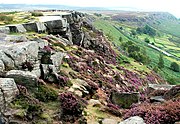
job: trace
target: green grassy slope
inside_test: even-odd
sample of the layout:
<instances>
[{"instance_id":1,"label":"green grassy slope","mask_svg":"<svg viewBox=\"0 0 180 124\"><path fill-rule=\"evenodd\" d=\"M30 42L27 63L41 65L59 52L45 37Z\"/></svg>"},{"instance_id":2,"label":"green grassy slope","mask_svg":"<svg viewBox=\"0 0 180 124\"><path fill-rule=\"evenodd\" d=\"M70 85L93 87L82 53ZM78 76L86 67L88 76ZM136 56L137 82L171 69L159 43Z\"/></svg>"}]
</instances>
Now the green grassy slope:
<instances>
[{"instance_id":1,"label":"green grassy slope","mask_svg":"<svg viewBox=\"0 0 180 124\"><path fill-rule=\"evenodd\" d=\"M159 56L160 52L149 47L146 45L148 44L143 41L142 40L147 36L142 36L137 39L138 38L134 38L128 35L128 33L124 33L115 28L114 25L117 26L117 23L111 22L113 21L101 20L98 19L94 22L94 26L99 29L103 30L106 35L110 35L113 39L112 41L116 44L120 46L121 42L119 41L119 37L123 37L123 41L127 41L129 40L133 41L139 46L144 47L142 48L146 49L147 54L150 58L151 59L151 63L148 65L147 66L151 68L155 67L159 61ZM175 72L169 69L170 65L172 61L176 61L179 65L180 63L180 61L175 60L174 58L169 58L171 57L164 56L164 62L165 68L161 69L159 72L159 74L170 82L170 83L175 84L179 84L180 82L180 72ZM165 41L161 43L163 44L167 44L166 46L170 45L171 43L171 47L173 46L178 50L180 49L166 39L164 35L163 38L157 38L157 40L155 40L155 43L160 44L161 41ZM126 26L125 25L122 27L126 29ZM128 25L127 30L129 30L129 26Z\"/></svg>"}]
</instances>

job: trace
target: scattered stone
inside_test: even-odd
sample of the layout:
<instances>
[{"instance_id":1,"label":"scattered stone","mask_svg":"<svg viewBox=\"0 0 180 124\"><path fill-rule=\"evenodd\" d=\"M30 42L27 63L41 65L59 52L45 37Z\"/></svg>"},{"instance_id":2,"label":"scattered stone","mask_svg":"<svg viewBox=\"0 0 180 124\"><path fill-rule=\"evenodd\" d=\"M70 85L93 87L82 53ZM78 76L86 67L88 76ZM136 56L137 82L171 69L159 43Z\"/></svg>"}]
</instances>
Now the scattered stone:
<instances>
[{"instance_id":1,"label":"scattered stone","mask_svg":"<svg viewBox=\"0 0 180 124\"><path fill-rule=\"evenodd\" d=\"M101 104L99 100L91 99L89 101L89 105L96 106L101 106Z\"/></svg>"},{"instance_id":2,"label":"scattered stone","mask_svg":"<svg viewBox=\"0 0 180 124\"><path fill-rule=\"evenodd\" d=\"M150 98L150 102L165 102L165 98L164 100L163 96L155 96Z\"/></svg>"},{"instance_id":3,"label":"scattered stone","mask_svg":"<svg viewBox=\"0 0 180 124\"><path fill-rule=\"evenodd\" d=\"M148 84L148 94L149 94L156 90L166 90L166 91L171 89L171 88L175 86L175 85L159 84Z\"/></svg>"},{"instance_id":4,"label":"scattered stone","mask_svg":"<svg viewBox=\"0 0 180 124\"><path fill-rule=\"evenodd\" d=\"M74 84L67 90L75 93L77 92L75 91L82 92L80 94L76 94L82 97L84 95L90 94L89 93L86 88L88 86L87 82L83 81L85 80L77 79L73 79L70 81Z\"/></svg>"},{"instance_id":5,"label":"scattered stone","mask_svg":"<svg viewBox=\"0 0 180 124\"><path fill-rule=\"evenodd\" d=\"M118 124L118 121L114 120L115 119L106 118L104 119L103 119L101 124Z\"/></svg>"},{"instance_id":6,"label":"scattered stone","mask_svg":"<svg viewBox=\"0 0 180 124\"><path fill-rule=\"evenodd\" d=\"M180 121L176 122L173 124L180 124Z\"/></svg>"},{"instance_id":7,"label":"scattered stone","mask_svg":"<svg viewBox=\"0 0 180 124\"><path fill-rule=\"evenodd\" d=\"M131 117L119 123L120 124L145 124L144 120L140 117L138 116L133 116L135 117Z\"/></svg>"},{"instance_id":8,"label":"scattered stone","mask_svg":"<svg viewBox=\"0 0 180 124\"><path fill-rule=\"evenodd\" d=\"M122 92L124 93L112 92L111 95L111 100L113 103L118 105L119 106L123 107L124 108L128 108L134 103L138 103L140 98L140 96L138 92L130 93Z\"/></svg>"}]
</instances>

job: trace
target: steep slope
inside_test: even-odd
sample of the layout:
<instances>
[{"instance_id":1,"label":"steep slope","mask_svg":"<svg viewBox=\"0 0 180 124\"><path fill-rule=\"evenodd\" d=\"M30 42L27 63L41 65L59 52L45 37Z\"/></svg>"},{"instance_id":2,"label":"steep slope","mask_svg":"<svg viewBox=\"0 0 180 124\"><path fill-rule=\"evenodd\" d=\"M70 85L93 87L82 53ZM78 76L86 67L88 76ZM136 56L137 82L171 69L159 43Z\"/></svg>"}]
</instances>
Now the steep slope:
<instances>
[{"instance_id":1,"label":"steep slope","mask_svg":"<svg viewBox=\"0 0 180 124\"><path fill-rule=\"evenodd\" d=\"M0 121L5 121L6 123L29 124L35 124L74 123L79 123L84 124L89 123L105 123L105 121L112 122L116 124L122 120L124 110L131 108L132 103L140 103L149 100L148 89L153 84L166 89L161 94L167 92L166 97L171 100L172 94L168 90L175 86L167 85L168 83L157 74L146 67L121 54L111 43L103 33L90 24L88 18L84 17L82 13L68 11L68 16L55 20L51 20L51 23L48 23L47 33L24 32L24 34L18 33L16 35L2 34L0 45L0 69L1 67L0 79L6 84L10 83L13 88L7 89L7 85L3 85L0 81L0 98L3 99L1 103L2 104ZM172 89L175 99L179 98L177 91L179 87ZM172 114L172 118L171 122L176 122L179 118ZM3 89L6 89L11 95L6 95ZM172 106L172 109L176 109L180 106ZM172 105L177 103L176 101L172 101ZM7 82L7 80L11 80L11 82ZM165 84L161 86L157 84Z\"/></svg>"},{"instance_id":2,"label":"steep slope","mask_svg":"<svg viewBox=\"0 0 180 124\"><path fill-rule=\"evenodd\" d=\"M147 25L151 27L151 29L153 27L149 25L151 25L155 26L154 21L167 21L171 22L172 21L177 21L175 22L179 21L171 15L167 13L162 13L140 12L119 12L115 11L110 13L106 12L108 13L101 11L102 15L101 17L93 16L97 19L93 23L96 28L103 30L108 37L119 50L124 53L128 54L126 50L124 52L123 44L128 41L132 41L137 46L145 50L147 55L151 61L146 65L150 68L154 69L156 68L159 61L159 54L164 54L164 62L165 68L159 69L158 73L172 84L178 84L180 79L179 75L180 73L172 71L170 67L171 63L174 62L180 64L179 59L179 38L174 36L175 35L171 35L172 31L170 34L164 33L165 28L164 30L162 27L162 32L160 27L156 28L156 27L153 28L156 32L156 36L152 37L147 34L138 34L137 28L143 28L147 26ZM148 40L149 38L149 44L143 41L147 38ZM173 26L177 23L172 23ZM110 17L110 20L109 18L105 17ZM173 27L172 30L174 29Z\"/></svg>"}]
</instances>

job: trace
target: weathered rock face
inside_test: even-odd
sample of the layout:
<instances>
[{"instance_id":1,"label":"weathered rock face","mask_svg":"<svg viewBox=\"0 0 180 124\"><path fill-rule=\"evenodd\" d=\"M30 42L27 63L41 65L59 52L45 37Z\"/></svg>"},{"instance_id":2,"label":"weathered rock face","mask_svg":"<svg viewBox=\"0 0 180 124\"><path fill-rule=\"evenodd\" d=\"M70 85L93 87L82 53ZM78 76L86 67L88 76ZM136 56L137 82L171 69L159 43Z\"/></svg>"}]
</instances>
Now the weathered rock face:
<instances>
[{"instance_id":1,"label":"weathered rock face","mask_svg":"<svg viewBox=\"0 0 180 124\"><path fill-rule=\"evenodd\" d=\"M84 38L84 35L82 31L81 30L81 25L78 23L74 23L70 25L70 29L72 33L72 40L73 44L80 46L80 45L82 42Z\"/></svg>"},{"instance_id":2,"label":"weathered rock face","mask_svg":"<svg viewBox=\"0 0 180 124\"><path fill-rule=\"evenodd\" d=\"M42 64L40 65L40 70L41 72L40 73L42 73L40 75L41 76L41 79L45 79L45 80L48 80L48 78L50 75L54 74L54 75L57 75L57 70L56 67L53 65L52 64ZM52 82L57 79L56 76L54 77L55 79L52 79L53 81L51 81ZM49 82L50 82L50 81Z\"/></svg>"},{"instance_id":3,"label":"weathered rock face","mask_svg":"<svg viewBox=\"0 0 180 124\"><path fill-rule=\"evenodd\" d=\"M27 38L23 35L18 35L20 36L16 35L8 35L3 39L7 42L15 42L13 43L26 42L27 40Z\"/></svg>"},{"instance_id":4,"label":"weathered rock face","mask_svg":"<svg viewBox=\"0 0 180 124\"><path fill-rule=\"evenodd\" d=\"M63 18L60 16L44 16L39 18L41 22L45 23L45 25L47 29L48 33L57 34L61 32L67 31L66 30L68 26L67 20Z\"/></svg>"},{"instance_id":5,"label":"weathered rock face","mask_svg":"<svg viewBox=\"0 0 180 124\"><path fill-rule=\"evenodd\" d=\"M26 32L36 32L41 33L46 31L46 27L45 27L44 23L40 22L35 22L33 23L29 23L23 24L24 28L28 31Z\"/></svg>"},{"instance_id":6,"label":"weathered rock face","mask_svg":"<svg viewBox=\"0 0 180 124\"><path fill-rule=\"evenodd\" d=\"M120 124L145 124L144 120L140 117L138 116L133 116L135 117L131 117L119 123Z\"/></svg>"},{"instance_id":7,"label":"weathered rock face","mask_svg":"<svg viewBox=\"0 0 180 124\"><path fill-rule=\"evenodd\" d=\"M10 31L9 27L1 26L0 29L0 33L2 33L9 34L10 32Z\"/></svg>"},{"instance_id":8,"label":"weathered rock face","mask_svg":"<svg viewBox=\"0 0 180 124\"><path fill-rule=\"evenodd\" d=\"M9 27L10 31L11 32L18 33L22 33L26 32L26 30L22 24L18 24L16 25L10 25L6 26Z\"/></svg>"},{"instance_id":9,"label":"weathered rock face","mask_svg":"<svg viewBox=\"0 0 180 124\"><path fill-rule=\"evenodd\" d=\"M139 101L140 96L139 93L136 92L132 93L124 93L112 92L111 95L111 100L113 103L118 105L124 108L128 108L134 103L138 103Z\"/></svg>"},{"instance_id":10,"label":"weathered rock face","mask_svg":"<svg viewBox=\"0 0 180 124\"><path fill-rule=\"evenodd\" d=\"M25 42L13 44L14 43L10 44L6 45L7 44L3 44L1 45L0 43L0 48L4 50L2 51L0 51L0 60L2 60L3 61L6 68L9 68L7 69L8 71L10 67L12 70L15 67L20 68L23 62L28 61L34 61L38 59L38 43L34 41L35 42L31 41L33 42Z\"/></svg>"},{"instance_id":11,"label":"weathered rock face","mask_svg":"<svg viewBox=\"0 0 180 124\"><path fill-rule=\"evenodd\" d=\"M36 75L28 71L14 70L10 70L12 71L7 72L6 77L11 78L13 78L17 84L25 86L27 89L31 90L35 90L37 86L37 81L38 83L37 79L38 79Z\"/></svg>"},{"instance_id":12,"label":"weathered rock face","mask_svg":"<svg viewBox=\"0 0 180 124\"><path fill-rule=\"evenodd\" d=\"M2 60L0 60L0 71L4 71L5 70L5 66Z\"/></svg>"},{"instance_id":13,"label":"weathered rock face","mask_svg":"<svg viewBox=\"0 0 180 124\"><path fill-rule=\"evenodd\" d=\"M5 106L12 101L19 92L18 88L17 87L15 81L14 83L14 79L10 78L0 78L0 109L5 109Z\"/></svg>"},{"instance_id":14,"label":"weathered rock face","mask_svg":"<svg viewBox=\"0 0 180 124\"><path fill-rule=\"evenodd\" d=\"M56 52L55 54L51 55L51 58L53 65L57 68L55 69L59 69L60 66L63 58L66 54L61 52Z\"/></svg>"},{"instance_id":15,"label":"weathered rock face","mask_svg":"<svg viewBox=\"0 0 180 124\"><path fill-rule=\"evenodd\" d=\"M15 68L14 67L14 61L6 55L4 51L0 50L0 54L1 66L2 70L0 71L4 71L6 69L7 70Z\"/></svg>"}]
</instances>

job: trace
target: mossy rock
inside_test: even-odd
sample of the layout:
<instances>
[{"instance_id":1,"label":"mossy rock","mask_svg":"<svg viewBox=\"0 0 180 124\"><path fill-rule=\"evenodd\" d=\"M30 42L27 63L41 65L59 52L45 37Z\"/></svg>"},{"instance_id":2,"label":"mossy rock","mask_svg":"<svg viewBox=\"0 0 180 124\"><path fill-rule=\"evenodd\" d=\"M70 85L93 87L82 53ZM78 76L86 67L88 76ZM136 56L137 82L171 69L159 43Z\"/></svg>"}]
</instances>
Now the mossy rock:
<instances>
[{"instance_id":1,"label":"mossy rock","mask_svg":"<svg viewBox=\"0 0 180 124\"><path fill-rule=\"evenodd\" d=\"M111 101L115 104L122 107L123 108L130 108L130 106L134 103L138 103L139 102L140 96L138 92L130 93L125 93L127 92L123 93L113 92L111 94Z\"/></svg>"}]
</instances>

